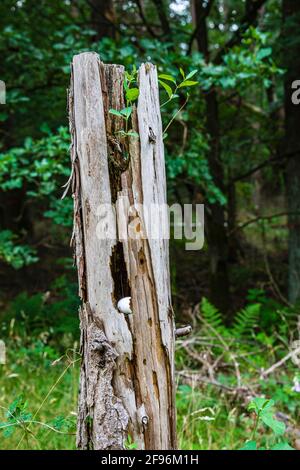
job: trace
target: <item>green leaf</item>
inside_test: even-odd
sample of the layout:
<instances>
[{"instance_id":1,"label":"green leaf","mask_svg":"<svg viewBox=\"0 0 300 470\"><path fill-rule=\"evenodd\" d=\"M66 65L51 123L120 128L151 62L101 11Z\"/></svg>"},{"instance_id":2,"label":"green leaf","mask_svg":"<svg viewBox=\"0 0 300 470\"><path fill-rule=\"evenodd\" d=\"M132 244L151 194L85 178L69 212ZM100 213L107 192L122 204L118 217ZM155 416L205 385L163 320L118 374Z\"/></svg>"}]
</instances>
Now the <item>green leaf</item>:
<instances>
[{"instance_id":1,"label":"green leaf","mask_svg":"<svg viewBox=\"0 0 300 470\"><path fill-rule=\"evenodd\" d=\"M176 82L175 78L168 74L160 74L159 77L160 78L173 82L175 85L176 83Z\"/></svg>"},{"instance_id":2,"label":"green leaf","mask_svg":"<svg viewBox=\"0 0 300 470\"><path fill-rule=\"evenodd\" d=\"M271 448L271 450L296 450L290 446L287 442L281 442L279 443L278 443Z\"/></svg>"},{"instance_id":3,"label":"green leaf","mask_svg":"<svg viewBox=\"0 0 300 470\"><path fill-rule=\"evenodd\" d=\"M220 83L223 88L230 88L235 86L236 85L236 81L235 77L223 77L221 78L220 79Z\"/></svg>"},{"instance_id":4,"label":"green leaf","mask_svg":"<svg viewBox=\"0 0 300 470\"><path fill-rule=\"evenodd\" d=\"M249 403L248 407L248 411L253 411L258 415L264 410L262 409L267 409L274 406L274 402L273 400L269 400L262 397L256 397Z\"/></svg>"},{"instance_id":5,"label":"green leaf","mask_svg":"<svg viewBox=\"0 0 300 470\"><path fill-rule=\"evenodd\" d=\"M276 435L280 435L284 434L286 427L284 423L274 418L272 409L269 411L262 411L261 415L261 419L265 425L266 425L271 428Z\"/></svg>"},{"instance_id":6,"label":"green leaf","mask_svg":"<svg viewBox=\"0 0 300 470\"><path fill-rule=\"evenodd\" d=\"M109 113L119 117L124 117L120 111L114 109L111 109L110 108Z\"/></svg>"},{"instance_id":7,"label":"green leaf","mask_svg":"<svg viewBox=\"0 0 300 470\"><path fill-rule=\"evenodd\" d=\"M181 74L184 80L186 78L185 75L185 73L182 68L179 68Z\"/></svg>"},{"instance_id":8,"label":"green leaf","mask_svg":"<svg viewBox=\"0 0 300 470\"><path fill-rule=\"evenodd\" d=\"M131 101L131 102L136 100L138 98L139 94L139 89L137 88L128 88L128 90L126 92L126 100Z\"/></svg>"},{"instance_id":9,"label":"green leaf","mask_svg":"<svg viewBox=\"0 0 300 470\"><path fill-rule=\"evenodd\" d=\"M122 129L118 131L115 133L121 136L126 136L126 133L124 129Z\"/></svg>"},{"instance_id":10,"label":"green leaf","mask_svg":"<svg viewBox=\"0 0 300 470\"><path fill-rule=\"evenodd\" d=\"M258 51L257 55L257 59L260 60L261 60L271 55L272 53L272 48L270 47L266 48L262 48L262 49Z\"/></svg>"},{"instance_id":11,"label":"green leaf","mask_svg":"<svg viewBox=\"0 0 300 470\"><path fill-rule=\"evenodd\" d=\"M238 450L244 450L248 451L249 450L254 451L252 450L257 450L257 445L256 441L248 441L243 447Z\"/></svg>"},{"instance_id":12,"label":"green leaf","mask_svg":"<svg viewBox=\"0 0 300 470\"><path fill-rule=\"evenodd\" d=\"M123 85L126 92L127 92L127 91L129 88L128 84L127 79L125 79Z\"/></svg>"},{"instance_id":13,"label":"green leaf","mask_svg":"<svg viewBox=\"0 0 300 470\"><path fill-rule=\"evenodd\" d=\"M135 443L130 435L128 435L127 440L125 443L125 448L128 450L133 450L137 449L137 444Z\"/></svg>"},{"instance_id":14,"label":"green leaf","mask_svg":"<svg viewBox=\"0 0 300 470\"><path fill-rule=\"evenodd\" d=\"M170 100L172 98L173 94L172 88L167 84L164 82L160 80L159 81L159 82L163 87L167 93Z\"/></svg>"},{"instance_id":15,"label":"green leaf","mask_svg":"<svg viewBox=\"0 0 300 470\"><path fill-rule=\"evenodd\" d=\"M198 71L197 69L192 71L186 76L186 80L188 80L192 78Z\"/></svg>"},{"instance_id":16,"label":"green leaf","mask_svg":"<svg viewBox=\"0 0 300 470\"><path fill-rule=\"evenodd\" d=\"M119 117L125 118L127 120L130 116L132 111L132 107L126 107L119 111L114 109L110 109L109 112L109 113Z\"/></svg>"},{"instance_id":17,"label":"green leaf","mask_svg":"<svg viewBox=\"0 0 300 470\"><path fill-rule=\"evenodd\" d=\"M282 422L274 418L274 400L268 400L262 397L255 397L248 406L248 411L254 411L260 418L265 425L271 428L276 435L282 435L285 431L285 424Z\"/></svg>"},{"instance_id":18,"label":"green leaf","mask_svg":"<svg viewBox=\"0 0 300 470\"><path fill-rule=\"evenodd\" d=\"M179 84L178 88L187 87L193 86L198 84L200 82L196 81L186 80L184 81L180 84Z\"/></svg>"},{"instance_id":19,"label":"green leaf","mask_svg":"<svg viewBox=\"0 0 300 470\"><path fill-rule=\"evenodd\" d=\"M133 131L129 131L125 134L128 136L136 138L139 138L139 134Z\"/></svg>"},{"instance_id":20,"label":"green leaf","mask_svg":"<svg viewBox=\"0 0 300 470\"><path fill-rule=\"evenodd\" d=\"M132 111L132 107L131 106L129 107L123 108L120 112L122 116L124 116L126 120L128 120L130 116Z\"/></svg>"}]
</instances>

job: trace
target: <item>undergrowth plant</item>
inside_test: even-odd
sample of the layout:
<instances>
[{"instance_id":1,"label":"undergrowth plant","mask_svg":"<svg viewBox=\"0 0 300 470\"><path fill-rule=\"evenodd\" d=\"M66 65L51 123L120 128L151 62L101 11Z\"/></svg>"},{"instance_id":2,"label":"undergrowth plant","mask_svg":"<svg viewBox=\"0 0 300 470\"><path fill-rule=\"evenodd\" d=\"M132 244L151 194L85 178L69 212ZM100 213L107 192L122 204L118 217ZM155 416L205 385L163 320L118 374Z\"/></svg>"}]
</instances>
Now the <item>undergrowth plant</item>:
<instances>
[{"instance_id":1,"label":"undergrowth plant","mask_svg":"<svg viewBox=\"0 0 300 470\"><path fill-rule=\"evenodd\" d=\"M199 310L195 309L193 335L189 338L177 341L177 366L179 381L177 405L179 420L179 429L185 429L179 435L180 445L185 449L190 449L189 442L193 440L193 449L249 449L290 450L299 420L299 410L298 406L300 389L297 373L298 369L291 359L285 359L290 350L291 338L297 338L297 311L275 303L272 299L268 299L265 293L252 291L248 296L249 303L233 316L233 320L230 326L226 325L222 314L204 297L200 303ZM288 426L276 418L281 414Z\"/></svg>"},{"instance_id":2,"label":"undergrowth plant","mask_svg":"<svg viewBox=\"0 0 300 470\"><path fill-rule=\"evenodd\" d=\"M262 397L256 397L249 403L248 407L248 411L254 413L254 424L251 439L246 442L246 444L239 450L294 450L289 444L286 440L280 440L269 449L263 446L260 446L257 441L261 438L258 435L258 429L260 425L268 426L272 431L275 438L282 436L285 432L286 428L285 424L281 421L279 421L275 416L274 403L273 399L269 400Z\"/></svg>"},{"instance_id":3,"label":"undergrowth plant","mask_svg":"<svg viewBox=\"0 0 300 470\"><path fill-rule=\"evenodd\" d=\"M252 337L254 333L255 329L259 322L261 310L261 304L259 303L249 304L239 311L236 314L230 327L226 327L222 315L215 306L210 303L206 298L203 297L200 308L200 319L212 329L212 334L219 333L226 336L243 337Z\"/></svg>"},{"instance_id":4,"label":"undergrowth plant","mask_svg":"<svg viewBox=\"0 0 300 470\"><path fill-rule=\"evenodd\" d=\"M56 358L48 369L43 362L33 368L29 356L25 364L19 360L18 350L12 350L11 344L8 343L9 356L8 363L0 367L1 384L0 425L1 449L54 449L75 448L76 410L78 377L79 371L78 366L80 359L76 350L70 350L60 357L56 354Z\"/></svg>"},{"instance_id":5,"label":"undergrowth plant","mask_svg":"<svg viewBox=\"0 0 300 470\"><path fill-rule=\"evenodd\" d=\"M193 334L186 339L177 341L176 368L178 376L177 395L178 439L180 449L258 449L290 450L293 443L289 430L277 419L274 406L289 418L289 429L299 421L299 371L291 361L271 375L261 379L259 374L284 355L286 346L270 334L261 339L261 317L267 300L256 302L260 307L249 304L238 314L231 327L225 326L221 313L204 298L200 308L202 321L195 325ZM62 349L64 336L54 335L60 340L55 343L51 334L50 318L70 310L74 313L73 294L67 290L68 282L61 277L55 282L53 296L63 295L67 298L52 306L41 297L24 296L17 299L10 308L10 322L4 336L7 348L8 358L6 365L0 365L0 422L1 448L38 449L75 449L75 428L79 367L79 357L71 352L65 356ZM219 364L211 377L205 368L205 361ZM129 436L125 444L126 449L135 449L136 445ZM26 325L26 336L22 336L19 327L23 320ZM241 385L237 384L237 368L241 377ZM185 346L194 353L192 359L188 354ZM253 397L249 406L246 398L249 394ZM64 327L64 335L70 326L66 323ZM204 364L197 361L198 356L204 360ZM260 396L273 397L270 401Z\"/></svg>"},{"instance_id":6,"label":"undergrowth plant","mask_svg":"<svg viewBox=\"0 0 300 470\"><path fill-rule=\"evenodd\" d=\"M9 230L0 230L0 260L5 262L10 265L15 269L19 269L25 266L29 265L38 261L36 250L31 247L27 245L23 245L18 243L18 236Z\"/></svg>"}]
</instances>

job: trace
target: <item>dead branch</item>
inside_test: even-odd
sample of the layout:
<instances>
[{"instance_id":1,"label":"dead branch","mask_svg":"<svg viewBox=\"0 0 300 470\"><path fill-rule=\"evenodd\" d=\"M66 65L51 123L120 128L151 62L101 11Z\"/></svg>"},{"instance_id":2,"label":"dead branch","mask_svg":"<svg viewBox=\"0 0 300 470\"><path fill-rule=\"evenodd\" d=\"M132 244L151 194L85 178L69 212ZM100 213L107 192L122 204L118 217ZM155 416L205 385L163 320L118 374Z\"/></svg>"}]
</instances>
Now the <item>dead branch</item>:
<instances>
[{"instance_id":1,"label":"dead branch","mask_svg":"<svg viewBox=\"0 0 300 470\"><path fill-rule=\"evenodd\" d=\"M266 371L262 371L261 376L261 378L264 378L274 372L274 370L275 370L280 367L284 364L290 359L300 354L300 347L299 347L291 351L279 361L274 364L268 369Z\"/></svg>"}]
</instances>

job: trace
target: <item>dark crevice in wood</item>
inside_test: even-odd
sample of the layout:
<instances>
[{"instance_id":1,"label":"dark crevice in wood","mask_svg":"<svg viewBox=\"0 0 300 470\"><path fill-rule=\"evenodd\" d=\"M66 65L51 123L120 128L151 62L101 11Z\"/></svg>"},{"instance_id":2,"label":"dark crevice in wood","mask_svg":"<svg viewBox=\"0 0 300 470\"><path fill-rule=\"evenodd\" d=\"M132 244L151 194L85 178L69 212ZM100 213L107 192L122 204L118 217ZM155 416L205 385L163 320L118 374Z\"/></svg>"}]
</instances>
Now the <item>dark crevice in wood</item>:
<instances>
[{"instance_id":1,"label":"dark crevice in wood","mask_svg":"<svg viewBox=\"0 0 300 470\"><path fill-rule=\"evenodd\" d=\"M112 296L113 296L113 303L116 305L119 300L124 297L131 297L131 291L128 276L127 269L124 256L123 245L121 242L117 242L113 249L111 257L110 267L114 285Z\"/></svg>"},{"instance_id":2,"label":"dark crevice in wood","mask_svg":"<svg viewBox=\"0 0 300 470\"><path fill-rule=\"evenodd\" d=\"M112 203L117 202L118 192L122 190L121 175L127 170L129 163L129 148L128 139L120 136L119 131L123 129L125 125L124 120L109 113L110 108L120 110L125 106L124 101L123 83L124 77L124 72L123 67L110 65L105 65L101 64L100 69L100 75L103 98L104 113L106 125L108 153L108 163Z\"/></svg>"}]
</instances>

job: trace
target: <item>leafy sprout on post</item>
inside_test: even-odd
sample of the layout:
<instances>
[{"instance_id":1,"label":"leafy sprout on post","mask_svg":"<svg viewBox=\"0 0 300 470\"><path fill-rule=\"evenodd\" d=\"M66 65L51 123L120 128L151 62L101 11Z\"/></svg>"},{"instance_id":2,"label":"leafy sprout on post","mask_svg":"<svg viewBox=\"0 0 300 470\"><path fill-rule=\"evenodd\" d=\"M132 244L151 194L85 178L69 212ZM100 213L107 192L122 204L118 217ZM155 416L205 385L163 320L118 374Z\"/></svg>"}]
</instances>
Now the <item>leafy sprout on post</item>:
<instances>
[{"instance_id":1,"label":"leafy sprout on post","mask_svg":"<svg viewBox=\"0 0 300 470\"><path fill-rule=\"evenodd\" d=\"M123 83L125 93L126 107L121 110L111 109L110 108L109 113L122 118L125 122L125 129L118 131L118 134L123 137L128 137L126 136L138 138L138 134L131 129L129 129L129 123L133 108L133 103L138 99L139 93L139 89L134 85L136 84L137 70L135 64L131 73L127 71L125 73L124 85Z\"/></svg>"}]
</instances>

